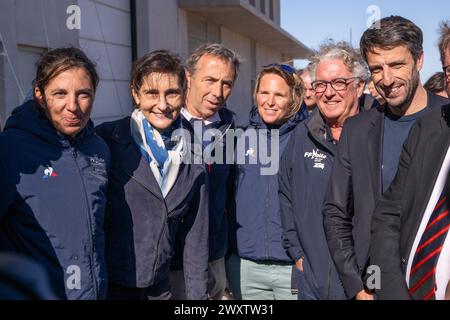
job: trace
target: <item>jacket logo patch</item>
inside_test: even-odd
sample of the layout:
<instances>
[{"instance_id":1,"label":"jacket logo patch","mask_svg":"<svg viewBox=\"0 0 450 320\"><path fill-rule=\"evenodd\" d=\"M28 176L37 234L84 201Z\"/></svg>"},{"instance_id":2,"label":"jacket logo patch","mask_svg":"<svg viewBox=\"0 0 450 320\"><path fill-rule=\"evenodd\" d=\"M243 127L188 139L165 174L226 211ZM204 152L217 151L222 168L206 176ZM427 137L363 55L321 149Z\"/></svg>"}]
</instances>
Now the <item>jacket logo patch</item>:
<instances>
[{"instance_id":1,"label":"jacket logo patch","mask_svg":"<svg viewBox=\"0 0 450 320\"><path fill-rule=\"evenodd\" d=\"M319 151L317 148L316 150L312 150L312 152L305 152L304 157L305 159L309 159L313 160L313 168L317 168L323 170L324 170L325 164L324 160L328 157L327 156Z\"/></svg>"},{"instance_id":2,"label":"jacket logo patch","mask_svg":"<svg viewBox=\"0 0 450 320\"><path fill-rule=\"evenodd\" d=\"M46 180L47 179L55 177L57 177L57 173L55 172L54 171L52 167L49 166L48 165L44 171L44 176L42 178Z\"/></svg>"},{"instance_id":3,"label":"jacket logo patch","mask_svg":"<svg viewBox=\"0 0 450 320\"><path fill-rule=\"evenodd\" d=\"M106 175L105 160L97 156L99 155L95 154L94 156L89 158L91 165L94 171L95 172L104 175Z\"/></svg>"}]
</instances>

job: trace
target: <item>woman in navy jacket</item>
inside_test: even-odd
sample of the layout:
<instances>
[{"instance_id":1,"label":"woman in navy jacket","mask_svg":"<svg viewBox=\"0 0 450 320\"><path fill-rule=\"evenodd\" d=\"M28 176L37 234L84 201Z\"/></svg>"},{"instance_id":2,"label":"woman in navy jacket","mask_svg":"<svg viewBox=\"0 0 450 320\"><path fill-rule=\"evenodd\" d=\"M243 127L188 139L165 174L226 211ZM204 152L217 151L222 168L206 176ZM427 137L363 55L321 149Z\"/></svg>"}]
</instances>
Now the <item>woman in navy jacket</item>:
<instances>
[{"instance_id":1,"label":"woman in navy jacket","mask_svg":"<svg viewBox=\"0 0 450 320\"><path fill-rule=\"evenodd\" d=\"M237 298L266 300L271 299L296 299L296 294L292 290L291 283L294 263L282 245L282 230L278 192L278 162L293 130L306 116L306 110L300 110L303 91L300 80L291 66L275 64L263 68L257 79L254 92L254 99L257 107L252 110L250 117L250 125L237 142L238 173L236 185L236 208L234 228L231 238L235 238L235 249L239 258L232 256L228 262L230 283L233 292ZM269 166L260 151L265 149L274 151ZM248 141L249 136L257 139Z\"/></svg>"},{"instance_id":2,"label":"woman in navy jacket","mask_svg":"<svg viewBox=\"0 0 450 320\"><path fill-rule=\"evenodd\" d=\"M109 151L103 140L94 134L94 127L90 118L98 77L93 63L77 48L61 48L50 51L44 55L38 66L34 88L34 100L28 101L13 111L0 138L0 250L18 253L29 257L41 265L48 275L51 288L59 299L100 299L106 297L106 268L104 256L104 233L103 228Z\"/></svg>"},{"instance_id":3,"label":"woman in navy jacket","mask_svg":"<svg viewBox=\"0 0 450 320\"><path fill-rule=\"evenodd\" d=\"M96 130L106 141L111 151L112 167L109 179L105 227L106 237L106 255L109 284L108 291L108 299L170 299L172 295L170 286L169 273L175 237L181 240L184 251L183 259L185 279L186 295L188 299L207 299L208 229L208 205L204 166L199 164L189 164L191 140L186 131L182 129L179 115L184 99L186 81L184 69L178 57L166 51L155 51L144 56L135 62L132 69L130 87L136 108L130 117L100 125Z\"/></svg>"}]
</instances>

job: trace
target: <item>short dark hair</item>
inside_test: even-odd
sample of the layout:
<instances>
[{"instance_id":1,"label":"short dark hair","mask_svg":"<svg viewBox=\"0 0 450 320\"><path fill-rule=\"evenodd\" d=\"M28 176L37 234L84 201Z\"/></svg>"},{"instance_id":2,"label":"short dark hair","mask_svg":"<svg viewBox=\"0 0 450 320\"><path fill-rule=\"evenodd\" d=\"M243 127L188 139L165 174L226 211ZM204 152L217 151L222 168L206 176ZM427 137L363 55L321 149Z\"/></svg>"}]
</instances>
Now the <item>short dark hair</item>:
<instances>
[{"instance_id":1,"label":"short dark hair","mask_svg":"<svg viewBox=\"0 0 450 320\"><path fill-rule=\"evenodd\" d=\"M53 79L65 71L76 68L83 68L88 72L95 92L99 82L99 77L96 70L96 66L86 55L82 50L72 47L68 47L64 48L57 48L49 51L44 54L38 64L36 75L33 86L38 88L43 95L45 92L45 88L49 83Z\"/></svg>"},{"instance_id":2,"label":"short dark hair","mask_svg":"<svg viewBox=\"0 0 450 320\"><path fill-rule=\"evenodd\" d=\"M445 53L447 49L450 49L450 21L445 21L440 24L440 34L439 43L438 47L439 47L441 62L444 67L444 63Z\"/></svg>"},{"instance_id":3,"label":"short dark hair","mask_svg":"<svg viewBox=\"0 0 450 320\"><path fill-rule=\"evenodd\" d=\"M426 82L423 87L434 93L438 93L444 91L445 89L445 76L443 72L437 72L431 76Z\"/></svg>"},{"instance_id":4,"label":"short dark hair","mask_svg":"<svg viewBox=\"0 0 450 320\"><path fill-rule=\"evenodd\" d=\"M232 50L219 43L213 43L211 44L204 44L198 47L188 58L186 64L186 68L191 74L195 74L197 64L201 57L207 55L211 55L219 58L230 63L234 69L234 76L233 80L236 80L238 74L241 61L239 56Z\"/></svg>"},{"instance_id":5,"label":"short dark hair","mask_svg":"<svg viewBox=\"0 0 450 320\"><path fill-rule=\"evenodd\" d=\"M146 54L133 63L131 72L130 89L137 92L139 91L146 76L152 73L167 73L178 75L179 85L185 93L186 85L186 78L185 69L181 59L177 54L164 50L158 50Z\"/></svg>"},{"instance_id":6,"label":"short dark hair","mask_svg":"<svg viewBox=\"0 0 450 320\"><path fill-rule=\"evenodd\" d=\"M368 52L373 52L374 48L390 49L398 46L405 45L412 55L415 61L417 61L423 52L423 32L418 26L411 21L401 16L390 16L377 21L368 29L362 35L360 42L360 46L361 54L367 63Z\"/></svg>"}]
</instances>

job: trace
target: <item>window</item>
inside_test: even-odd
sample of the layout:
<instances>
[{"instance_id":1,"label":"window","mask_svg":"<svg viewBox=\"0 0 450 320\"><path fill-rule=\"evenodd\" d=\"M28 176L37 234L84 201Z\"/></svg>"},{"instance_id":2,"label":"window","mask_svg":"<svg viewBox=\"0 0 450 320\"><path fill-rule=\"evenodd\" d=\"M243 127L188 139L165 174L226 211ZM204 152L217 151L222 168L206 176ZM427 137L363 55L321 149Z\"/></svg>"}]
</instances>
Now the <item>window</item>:
<instances>
[{"instance_id":1,"label":"window","mask_svg":"<svg viewBox=\"0 0 450 320\"><path fill-rule=\"evenodd\" d=\"M275 1L271 0L269 2L269 18L272 20L274 20L274 2Z\"/></svg>"},{"instance_id":2,"label":"window","mask_svg":"<svg viewBox=\"0 0 450 320\"><path fill-rule=\"evenodd\" d=\"M251 0L249 1L251 5L255 7L256 5L255 0Z\"/></svg>"},{"instance_id":3,"label":"window","mask_svg":"<svg viewBox=\"0 0 450 320\"><path fill-rule=\"evenodd\" d=\"M260 0L260 9L261 11L265 16L266 12L266 0Z\"/></svg>"}]
</instances>

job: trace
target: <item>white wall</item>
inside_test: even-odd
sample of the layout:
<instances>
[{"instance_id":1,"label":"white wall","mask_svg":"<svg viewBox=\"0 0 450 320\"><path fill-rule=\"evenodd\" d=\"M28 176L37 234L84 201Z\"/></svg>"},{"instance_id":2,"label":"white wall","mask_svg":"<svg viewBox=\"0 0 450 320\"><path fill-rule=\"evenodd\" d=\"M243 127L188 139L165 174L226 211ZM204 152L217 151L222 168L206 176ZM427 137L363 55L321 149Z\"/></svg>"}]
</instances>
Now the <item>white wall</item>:
<instances>
[{"instance_id":1,"label":"white wall","mask_svg":"<svg viewBox=\"0 0 450 320\"><path fill-rule=\"evenodd\" d=\"M252 105L251 71L252 67L251 50L251 40L241 35L222 27L221 31L222 43L229 48L237 52L242 60L239 74L231 95L227 103L229 109L236 113L236 123L239 125L246 125L248 122L248 114L251 109Z\"/></svg>"},{"instance_id":2,"label":"white wall","mask_svg":"<svg viewBox=\"0 0 450 320\"><path fill-rule=\"evenodd\" d=\"M91 118L97 123L120 118L129 115L132 110L132 103L129 91L129 84L131 65L132 61L130 3L128 0L78 0L82 15L82 23L79 42L81 47L91 59L97 63L97 70L101 80L96 94L96 98Z\"/></svg>"},{"instance_id":3,"label":"white wall","mask_svg":"<svg viewBox=\"0 0 450 320\"><path fill-rule=\"evenodd\" d=\"M68 16L66 12L68 6L73 4L74 0L43 0L39 1L21 0L1 0L0 15L0 38L2 49L0 68L0 124L4 124L11 111L21 103L23 95L31 89L31 81L36 73L35 62L39 57L39 53L48 48L63 46L78 46L78 30L67 30L66 23Z\"/></svg>"},{"instance_id":4,"label":"white wall","mask_svg":"<svg viewBox=\"0 0 450 320\"><path fill-rule=\"evenodd\" d=\"M138 53L138 57L153 50L164 49L184 54L187 54L187 21L186 12L178 8L178 0L136 0L137 13L138 45L137 43Z\"/></svg>"},{"instance_id":5,"label":"white wall","mask_svg":"<svg viewBox=\"0 0 450 320\"><path fill-rule=\"evenodd\" d=\"M278 63L282 62L282 57L281 53L275 50L260 43L256 43L256 72L258 73L261 69L263 66L274 63Z\"/></svg>"}]
</instances>

